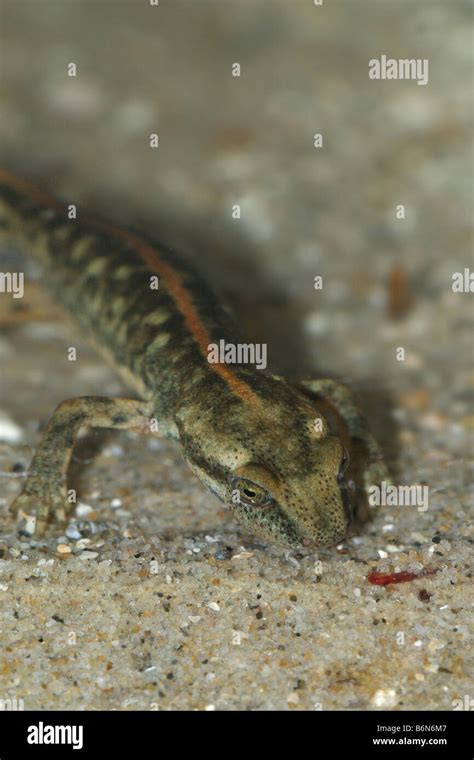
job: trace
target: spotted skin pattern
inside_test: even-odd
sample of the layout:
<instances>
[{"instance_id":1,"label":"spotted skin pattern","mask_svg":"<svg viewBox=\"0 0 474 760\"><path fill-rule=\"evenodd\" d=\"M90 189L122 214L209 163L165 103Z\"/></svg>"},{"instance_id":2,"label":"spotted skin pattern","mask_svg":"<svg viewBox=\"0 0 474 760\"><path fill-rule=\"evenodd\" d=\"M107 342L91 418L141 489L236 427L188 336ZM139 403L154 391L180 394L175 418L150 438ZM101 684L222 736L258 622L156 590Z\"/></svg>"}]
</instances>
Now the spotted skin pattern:
<instances>
[{"instance_id":1,"label":"spotted skin pattern","mask_svg":"<svg viewBox=\"0 0 474 760\"><path fill-rule=\"evenodd\" d=\"M242 343L237 326L196 271L179 254L122 228L85 218L69 219L67 207L7 171L0 171L0 243L15 246L39 259L46 283L59 303L75 317L85 335L118 372L137 398L76 397L62 402L53 413L36 450L22 491L11 506L11 511L35 515L36 534L42 534L50 518L63 522L67 515L67 470L77 435L85 427L111 427L163 434L179 441L185 460L205 486L231 509L246 530L261 539L290 547L327 545L340 541L346 534L354 506L366 497L368 487L389 477L381 453L349 389L331 380L306 380L297 385L246 364L209 363L207 359L209 343Z\"/></svg>"}]
</instances>

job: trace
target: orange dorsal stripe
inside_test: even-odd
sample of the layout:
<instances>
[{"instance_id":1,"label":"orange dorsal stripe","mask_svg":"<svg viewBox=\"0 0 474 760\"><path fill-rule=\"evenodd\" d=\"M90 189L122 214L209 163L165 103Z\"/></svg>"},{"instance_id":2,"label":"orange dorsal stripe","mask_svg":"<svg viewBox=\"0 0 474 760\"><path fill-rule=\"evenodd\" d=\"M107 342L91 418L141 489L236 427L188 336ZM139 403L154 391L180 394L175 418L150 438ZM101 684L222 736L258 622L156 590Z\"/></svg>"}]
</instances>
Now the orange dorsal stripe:
<instances>
[{"instance_id":1,"label":"orange dorsal stripe","mask_svg":"<svg viewBox=\"0 0 474 760\"><path fill-rule=\"evenodd\" d=\"M139 237L125 230L109 224L87 219L88 223L107 232L115 237L123 240L135 251L151 270L156 272L162 277L169 292L176 304L178 309L183 316L187 327L198 345L202 355L207 360L211 338L187 290L172 267L162 260L154 247ZM41 192L25 181L5 171L0 169L0 181L19 191L41 206L50 207L64 212L64 207L54 198ZM238 378L226 364L213 363L209 365L228 385L232 391L244 401L254 403L258 401L258 397L247 384Z\"/></svg>"},{"instance_id":2,"label":"orange dorsal stripe","mask_svg":"<svg viewBox=\"0 0 474 760\"><path fill-rule=\"evenodd\" d=\"M146 263L148 267L159 274L163 279L168 290L184 318L186 326L199 346L202 355L207 359L211 338L197 311L187 290L172 267L160 258L155 248L142 239L127 231L109 224L95 223L113 235L126 241ZM227 365L216 363L209 366L217 372L226 382L234 393L245 401L251 402L259 400L249 386L238 378Z\"/></svg>"},{"instance_id":3,"label":"orange dorsal stripe","mask_svg":"<svg viewBox=\"0 0 474 760\"><path fill-rule=\"evenodd\" d=\"M12 174L5 170L0 169L0 182L10 186L14 189L24 194L33 201L42 206L54 208L56 210L64 211L64 205L51 196L42 192L24 180Z\"/></svg>"}]
</instances>

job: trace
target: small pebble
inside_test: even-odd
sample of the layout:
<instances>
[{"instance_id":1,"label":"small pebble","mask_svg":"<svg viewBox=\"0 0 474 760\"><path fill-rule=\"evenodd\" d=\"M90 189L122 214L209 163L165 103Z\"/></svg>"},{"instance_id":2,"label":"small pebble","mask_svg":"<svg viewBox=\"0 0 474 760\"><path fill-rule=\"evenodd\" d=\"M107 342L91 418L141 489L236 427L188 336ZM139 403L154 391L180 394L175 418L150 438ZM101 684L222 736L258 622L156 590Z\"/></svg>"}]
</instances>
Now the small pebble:
<instances>
[{"instance_id":1,"label":"small pebble","mask_svg":"<svg viewBox=\"0 0 474 760\"><path fill-rule=\"evenodd\" d=\"M57 545L56 549L58 553L63 554L70 554L72 551L71 547L67 544L61 543Z\"/></svg>"},{"instance_id":2,"label":"small pebble","mask_svg":"<svg viewBox=\"0 0 474 760\"><path fill-rule=\"evenodd\" d=\"M98 557L99 556L98 552L91 551L89 550L84 550L79 556L80 559L94 559Z\"/></svg>"},{"instance_id":3,"label":"small pebble","mask_svg":"<svg viewBox=\"0 0 474 760\"><path fill-rule=\"evenodd\" d=\"M36 523L36 517L34 516L28 516L25 522L24 529L25 532L30 536L34 534Z\"/></svg>"},{"instance_id":4,"label":"small pebble","mask_svg":"<svg viewBox=\"0 0 474 760\"><path fill-rule=\"evenodd\" d=\"M216 559L219 560L228 560L231 555L231 550L223 549L219 549L215 554Z\"/></svg>"},{"instance_id":5,"label":"small pebble","mask_svg":"<svg viewBox=\"0 0 474 760\"><path fill-rule=\"evenodd\" d=\"M432 595L425 589L421 589L418 594L418 599L423 602L429 602Z\"/></svg>"},{"instance_id":6,"label":"small pebble","mask_svg":"<svg viewBox=\"0 0 474 760\"><path fill-rule=\"evenodd\" d=\"M254 556L254 554L255 553L244 550L242 551L241 551L237 554L232 555L232 560L242 559L246 559L250 558Z\"/></svg>"},{"instance_id":7,"label":"small pebble","mask_svg":"<svg viewBox=\"0 0 474 760\"><path fill-rule=\"evenodd\" d=\"M78 517L84 517L88 515L95 510L92 509L94 508L89 505L83 503L79 503L76 508L75 512Z\"/></svg>"},{"instance_id":8,"label":"small pebble","mask_svg":"<svg viewBox=\"0 0 474 760\"><path fill-rule=\"evenodd\" d=\"M5 413L1 410L0 415L0 440L10 444L17 444L22 440L23 432L21 428Z\"/></svg>"},{"instance_id":9,"label":"small pebble","mask_svg":"<svg viewBox=\"0 0 474 760\"><path fill-rule=\"evenodd\" d=\"M80 532L78 529L77 524L73 523L72 523L66 528L65 533L66 537L71 539L76 540L80 539L82 537Z\"/></svg>"},{"instance_id":10,"label":"small pebble","mask_svg":"<svg viewBox=\"0 0 474 760\"><path fill-rule=\"evenodd\" d=\"M394 707L397 703L396 691L393 689L378 689L375 693L371 699L372 704L377 707L386 708Z\"/></svg>"},{"instance_id":11,"label":"small pebble","mask_svg":"<svg viewBox=\"0 0 474 760\"><path fill-rule=\"evenodd\" d=\"M420 543L424 543L427 541L426 537L422 534L416 531L410 533L412 540L416 541Z\"/></svg>"},{"instance_id":12,"label":"small pebble","mask_svg":"<svg viewBox=\"0 0 474 760\"><path fill-rule=\"evenodd\" d=\"M79 550L86 548L86 546L90 544L90 539L86 538L82 538L76 542L75 547L78 551Z\"/></svg>"}]
</instances>

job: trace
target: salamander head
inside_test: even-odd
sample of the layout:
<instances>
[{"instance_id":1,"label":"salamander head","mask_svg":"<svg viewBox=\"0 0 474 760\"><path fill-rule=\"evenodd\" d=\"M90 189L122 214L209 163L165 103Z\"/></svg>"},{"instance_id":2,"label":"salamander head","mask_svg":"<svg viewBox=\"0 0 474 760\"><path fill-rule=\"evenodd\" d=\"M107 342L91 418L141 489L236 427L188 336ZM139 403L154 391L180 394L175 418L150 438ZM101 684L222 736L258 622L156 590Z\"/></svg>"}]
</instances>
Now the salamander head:
<instances>
[{"instance_id":1,"label":"salamander head","mask_svg":"<svg viewBox=\"0 0 474 760\"><path fill-rule=\"evenodd\" d=\"M337 543L345 536L349 522L349 506L343 474L347 464L347 455L339 438L331 432L327 421L312 401L282 380L277 385L269 387L263 397L270 400L257 404L239 402L202 408L198 414L188 419L181 438L187 463L208 488L224 502L249 532L264 540L288 546L319 546ZM265 383L277 380L266 375Z\"/></svg>"}]
</instances>

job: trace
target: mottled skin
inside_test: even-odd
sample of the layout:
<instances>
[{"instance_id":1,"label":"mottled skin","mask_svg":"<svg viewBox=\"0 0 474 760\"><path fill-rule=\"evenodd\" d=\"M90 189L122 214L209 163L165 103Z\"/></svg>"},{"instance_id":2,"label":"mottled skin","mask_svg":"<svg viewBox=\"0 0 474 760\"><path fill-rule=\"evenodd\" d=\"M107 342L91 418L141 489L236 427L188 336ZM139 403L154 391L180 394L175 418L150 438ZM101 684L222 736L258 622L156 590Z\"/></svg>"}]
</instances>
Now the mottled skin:
<instances>
[{"instance_id":1,"label":"mottled skin","mask_svg":"<svg viewBox=\"0 0 474 760\"><path fill-rule=\"evenodd\" d=\"M349 390L332 380L307 380L297 387L278 377L245 365L210 364L207 360L208 345L224 338L228 344L241 342L234 323L201 278L179 255L122 229L83 218L69 219L66 208L13 175L0 171L0 236L41 260L47 284L61 304L73 314L83 330L140 398L78 397L61 402L51 417L31 463L24 487L11 508L36 515L36 533L41 534L51 514L58 520L66 519L67 469L76 437L82 427L126 428L167 435L179 440L186 461L202 482L230 508L246 529L260 538L288 546L332 544L346 535L353 506L362 501L366 487L388 477L379 449Z\"/></svg>"}]
</instances>

